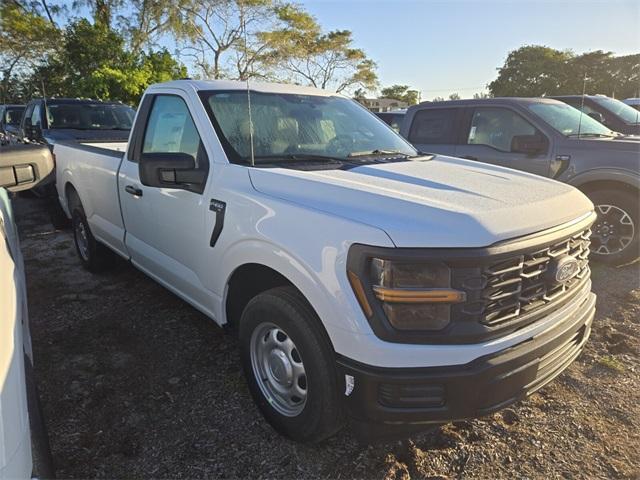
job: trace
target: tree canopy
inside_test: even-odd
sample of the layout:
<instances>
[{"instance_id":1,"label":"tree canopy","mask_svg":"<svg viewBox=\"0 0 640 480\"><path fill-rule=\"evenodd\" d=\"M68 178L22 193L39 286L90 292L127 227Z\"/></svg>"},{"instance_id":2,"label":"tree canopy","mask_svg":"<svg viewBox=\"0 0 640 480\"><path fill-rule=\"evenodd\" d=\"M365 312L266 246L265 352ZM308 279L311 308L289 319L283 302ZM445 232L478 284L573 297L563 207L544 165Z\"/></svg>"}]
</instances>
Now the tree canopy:
<instances>
[{"instance_id":1,"label":"tree canopy","mask_svg":"<svg viewBox=\"0 0 640 480\"><path fill-rule=\"evenodd\" d=\"M18 101L34 94L80 96L136 102L149 83L187 76L187 70L178 59L188 62L195 77L241 79L256 78L310 85L337 91L353 90L357 88L375 89L377 85L376 64L360 49L355 46L351 31L345 30L323 31L316 19L299 5L282 0L119 0L7 0L0 5L0 68L4 101ZM77 17L78 6L90 12L90 18ZM158 45L176 44L176 51L172 53Z\"/></svg>"},{"instance_id":2,"label":"tree canopy","mask_svg":"<svg viewBox=\"0 0 640 480\"><path fill-rule=\"evenodd\" d=\"M418 103L419 99L419 91L411 89L408 85L401 85L395 84L388 87L382 88L379 95L383 98L387 98L396 99L405 102L409 105L414 105Z\"/></svg>"},{"instance_id":3,"label":"tree canopy","mask_svg":"<svg viewBox=\"0 0 640 480\"><path fill-rule=\"evenodd\" d=\"M498 69L498 77L487 86L492 96L536 96L583 93L583 83L586 94L603 94L614 97L622 98L637 96L640 88L640 54L615 57L612 52L596 51L577 55L570 51L561 51L542 46L529 45L510 52L503 66Z\"/></svg>"}]
</instances>

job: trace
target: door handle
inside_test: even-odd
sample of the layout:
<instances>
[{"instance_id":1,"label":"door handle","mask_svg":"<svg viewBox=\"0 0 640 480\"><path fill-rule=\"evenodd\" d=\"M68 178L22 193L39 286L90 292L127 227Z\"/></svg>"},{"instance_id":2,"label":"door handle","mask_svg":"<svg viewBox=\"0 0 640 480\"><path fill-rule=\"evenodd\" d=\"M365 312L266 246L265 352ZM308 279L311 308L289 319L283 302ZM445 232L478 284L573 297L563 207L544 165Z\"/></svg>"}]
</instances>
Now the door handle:
<instances>
[{"instance_id":1,"label":"door handle","mask_svg":"<svg viewBox=\"0 0 640 480\"><path fill-rule=\"evenodd\" d=\"M460 158L476 161L479 159L477 157L473 156L463 156Z\"/></svg>"},{"instance_id":2,"label":"door handle","mask_svg":"<svg viewBox=\"0 0 640 480\"><path fill-rule=\"evenodd\" d=\"M142 189L135 187L132 185L129 185L125 186L125 191L130 194L134 196L140 197L144 194L143 193Z\"/></svg>"}]
</instances>

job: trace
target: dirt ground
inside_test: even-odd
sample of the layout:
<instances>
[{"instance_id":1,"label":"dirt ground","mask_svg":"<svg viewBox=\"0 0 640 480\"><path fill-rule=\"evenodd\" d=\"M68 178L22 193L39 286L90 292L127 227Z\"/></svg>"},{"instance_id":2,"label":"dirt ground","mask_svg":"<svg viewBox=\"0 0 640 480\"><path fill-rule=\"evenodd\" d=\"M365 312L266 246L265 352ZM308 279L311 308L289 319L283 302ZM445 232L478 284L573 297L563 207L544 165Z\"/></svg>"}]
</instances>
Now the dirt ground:
<instances>
[{"instance_id":1,"label":"dirt ground","mask_svg":"<svg viewBox=\"0 0 640 480\"><path fill-rule=\"evenodd\" d=\"M54 231L39 199L18 198L14 201L26 263L30 311L36 370L58 476L62 478L203 477L238 478L370 478L385 479L428 478L640 478L640 265L616 269L594 265L593 280L599 303L592 335L585 352L555 381L525 401L490 417L448 426L405 440L367 446L358 443L347 430L320 445L304 446L289 441L276 434L255 409L241 373L236 342L196 310L121 260L107 274L93 275L80 268L69 231Z\"/></svg>"}]
</instances>

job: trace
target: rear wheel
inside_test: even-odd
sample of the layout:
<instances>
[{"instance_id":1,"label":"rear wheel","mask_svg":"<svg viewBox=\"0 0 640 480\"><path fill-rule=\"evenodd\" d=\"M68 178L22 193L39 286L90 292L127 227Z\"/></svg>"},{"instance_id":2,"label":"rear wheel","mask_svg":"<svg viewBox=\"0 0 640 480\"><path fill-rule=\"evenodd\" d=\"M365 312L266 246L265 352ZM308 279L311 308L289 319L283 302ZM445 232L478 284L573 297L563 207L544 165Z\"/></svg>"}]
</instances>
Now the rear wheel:
<instances>
[{"instance_id":1,"label":"rear wheel","mask_svg":"<svg viewBox=\"0 0 640 480\"><path fill-rule=\"evenodd\" d=\"M280 433L294 440L305 442L318 442L330 436L343 427L343 414L333 351L315 313L303 296L294 287L278 287L262 293L252 299L245 309L240 320L239 333L243 368L252 396L268 422Z\"/></svg>"},{"instance_id":2,"label":"rear wheel","mask_svg":"<svg viewBox=\"0 0 640 480\"><path fill-rule=\"evenodd\" d=\"M630 262L638 258L640 254L640 223L639 212L640 208L637 195L632 192L609 189L592 191L588 195L594 204L598 218L592 227L591 246L591 254L593 259L608 264L618 265Z\"/></svg>"},{"instance_id":3,"label":"rear wheel","mask_svg":"<svg viewBox=\"0 0 640 480\"><path fill-rule=\"evenodd\" d=\"M110 264L111 252L103 245L97 242L90 230L83 208L77 201L72 209L72 221L74 241L78 255L84 267L91 272L96 273L106 270Z\"/></svg>"}]
</instances>

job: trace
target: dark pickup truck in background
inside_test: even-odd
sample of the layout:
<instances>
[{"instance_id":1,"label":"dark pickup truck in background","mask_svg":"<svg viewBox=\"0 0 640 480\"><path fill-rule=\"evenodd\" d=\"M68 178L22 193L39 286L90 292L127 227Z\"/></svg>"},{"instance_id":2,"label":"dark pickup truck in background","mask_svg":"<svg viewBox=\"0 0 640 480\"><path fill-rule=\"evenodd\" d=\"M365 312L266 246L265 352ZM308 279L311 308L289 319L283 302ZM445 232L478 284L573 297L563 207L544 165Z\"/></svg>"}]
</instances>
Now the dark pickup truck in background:
<instances>
[{"instance_id":1,"label":"dark pickup truck in background","mask_svg":"<svg viewBox=\"0 0 640 480\"><path fill-rule=\"evenodd\" d=\"M639 140L626 140L589 116L570 106L557 100L537 98L496 98L423 103L409 108L399 132L421 151L454 156L513 168L556 179L575 186L584 192L595 203L598 219L592 228L591 251L595 259L612 264L626 263L639 258L640 210L639 202L640 180L640 144Z\"/></svg>"},{"instance_id":2,"label":"dark pickup truck in background","mask_svg":"<svg viewBox=\"0 0 640 480\"><path fill-rule=\"evenodd\" d=\"M0 106L0 145L5 145L13 143L17 141L21 118L25 107L24 105L12 105L5 104Z\"/></svg>"},{"instance_id":3,"label":"dark pickup truck in background","mask_svg":"<svg viewBox=\"0 0 640 480\"><path fill-rule=\"evenodd\" d=\"M602 95L568 95L550 97L564 102L582 111L606 126L613 131L628 135L640 135L640 112L629 105L619 100Z\"/></svg>"},{"instance_id":4,"label":"dark pickup truck in background","mask_svg":"<svg viewBox=\"0 0 640 480\"><path fill-rule=\"evenodd\" d=\"M119 144L127 141L135 113L132 108L120 102L106 102L89 99L59 98L38 98L28 102L20 123L19 140L25 143L45 144L52 148L57 142L77 142L92 146L109 148L109 144ZM31 191L38 196L55 198L55 171ZM62 218L59 209L52 209L52 223L56 226L61 225Z\"/></svg>"},{"instance_id":5,"label":"dark pickup truck in background","mask_svg":"<svg viewBox=\"0 0 640 480\"><path fill-rule=\"evenodd\" d=\"M135 113L132 108L119 102L104 102L96 100L59 98L45 99L32 99L27 105L20 126L21 136L25 143L44 143L52 145L60 141L75 141L118 142L127 141Z\"/></svg>"}]
</instances>

